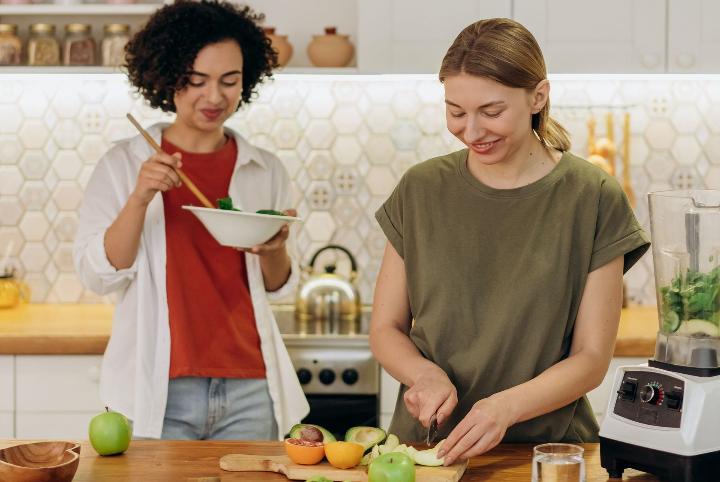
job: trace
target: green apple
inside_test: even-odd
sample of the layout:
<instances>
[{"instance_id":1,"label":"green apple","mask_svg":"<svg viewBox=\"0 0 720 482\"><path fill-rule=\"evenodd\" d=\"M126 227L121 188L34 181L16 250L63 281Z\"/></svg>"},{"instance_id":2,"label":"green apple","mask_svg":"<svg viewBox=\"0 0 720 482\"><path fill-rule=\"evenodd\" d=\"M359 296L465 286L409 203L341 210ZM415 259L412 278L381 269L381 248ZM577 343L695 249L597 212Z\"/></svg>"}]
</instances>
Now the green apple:
<instances>
[{"instance_id":1,"label":"green apple","mask_svg":"<svg viewBox=\"0 0 720 482\"><path fill-rule=\"evenodd\" d=\"M89 427L89 437L92 447L101 455L111 455L120 454L126 451L129 446L132 434L132 430L126 417L120 413L116 412L110 412L106 406L106 412L96 415L91 421Z\"/></svg>"},{"instance_id":2,"label":"green apple","mask_svg":"<svg viewBox=\"0 0 720 482\"><path fill-rule=\"evenodd\" d=\"M380 456L369 464L368 477L369 482L415 482L415 466L413 460L408 456L402 453L397 453L391 452Z\"/></svg>"}]
</instances>

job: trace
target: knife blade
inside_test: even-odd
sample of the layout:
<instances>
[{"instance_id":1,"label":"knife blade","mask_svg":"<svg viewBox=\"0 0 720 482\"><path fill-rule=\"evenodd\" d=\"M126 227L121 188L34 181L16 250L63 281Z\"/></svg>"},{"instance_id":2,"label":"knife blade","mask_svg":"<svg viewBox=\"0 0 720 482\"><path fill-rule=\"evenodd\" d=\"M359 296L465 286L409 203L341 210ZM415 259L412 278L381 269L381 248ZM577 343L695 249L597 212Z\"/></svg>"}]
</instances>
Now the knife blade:
<instances>
[{"instance_id":1,"label":"knife blade","mask_svg":"<svg viewBox=\"0 0 720 482\"><path fill-rule=\"evenodd\" d=\"M427 446L430 446L434 440L437 433L438 426L437 423L437 419L436 414L432 414L426 435L426 439L425 441Z\"/></svg>"}]
</instances>

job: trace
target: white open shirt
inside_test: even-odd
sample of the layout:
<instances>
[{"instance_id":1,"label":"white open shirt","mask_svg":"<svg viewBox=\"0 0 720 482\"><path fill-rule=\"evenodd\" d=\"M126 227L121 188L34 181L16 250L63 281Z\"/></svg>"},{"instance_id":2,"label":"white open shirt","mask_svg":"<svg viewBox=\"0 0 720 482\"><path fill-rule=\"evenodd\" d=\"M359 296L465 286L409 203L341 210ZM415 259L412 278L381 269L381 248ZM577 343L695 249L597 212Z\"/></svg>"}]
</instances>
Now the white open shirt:
<instances>
[{"instance_id":1,"label":"white open shirt","mask_svg":"<svg viewBox=\"0 0 720 482\"><path fill-rule=\"evenodd\" d=\"M74 246L74 259L77 272L83 284L98 294L118 292L119 300L114 313L111 337L103 358L100 385L100 396L105 405L133 420L135 436L153 438L161 436L168 392L170 353L170 335L166 283L166 247L163 197L157 194L148 206L138 253L133 266L118 271L108 261L104 246L104 233L116 218L134 189L141 164L155 152L141 135L117 143L101 158L88 183L80 213L80 223ZM247 274L270 394L280 438L309 412L309 407L282 339L268 300L284 297L293 291L299 278L298 263L293 259L290 277L284 286L274 292L266 292L258 255L246 253ZM228 191L236 207L252 212L261 209L288 209L291 201L289 177L277 157L250 144L236 132L228 129L227 133L236 139L238 154ZM170 124L155 124L147 131L160 145L162 132Z\"/></svg>"}]
</instances>

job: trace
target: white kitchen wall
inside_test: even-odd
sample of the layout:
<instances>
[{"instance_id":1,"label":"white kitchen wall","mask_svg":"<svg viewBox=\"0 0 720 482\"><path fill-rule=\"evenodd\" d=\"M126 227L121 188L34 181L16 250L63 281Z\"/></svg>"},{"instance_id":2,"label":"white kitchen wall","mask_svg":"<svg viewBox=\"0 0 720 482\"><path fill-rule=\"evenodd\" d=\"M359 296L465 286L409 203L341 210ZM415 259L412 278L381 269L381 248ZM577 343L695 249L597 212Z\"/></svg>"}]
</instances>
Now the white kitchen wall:
<instances>
[{"instance_id":1,"label":"white kitchen wall","mask_svg":"<svg viewBox=\"0 0 720 482\"><path fill-rule=\"evenodd\" d=\"M425 159L457 149L460 145L445 129L442 86L431 76L342 76L278 75L276 80L262 87L258 98L228 121L252 142L279 155L292 177L296 206L305 222L297 227L297 242L304 263L318 248L330 242L346 246L356 255L361 269L360 286L363 302L370 302L385 240L372 216L408 167ZM7 74L0 76L0 252L12 240L14 259L21 275L32 286L34 302L107 302L82 288L73 272L72 243L78 222L77 211L84 187L99 157L118 139L136 134L124 115L130 111L146 125L169 117L150 109L132 93L121 74L82 75ZM554 116L571 131L575 153L586 155L587 120L591 114L598 119L598 138L605 135L605 116L609 111L615 121L615 141L622 140L621 119L625 111L631 112L631 179L638 201L637 215L647 227L646 193L650 190L689 187L720 188L720 77L620 76L551 76ZM644 303L654 303L650 256L646 256L626 277L630 299Z\"/></svg>"}]
</instances>

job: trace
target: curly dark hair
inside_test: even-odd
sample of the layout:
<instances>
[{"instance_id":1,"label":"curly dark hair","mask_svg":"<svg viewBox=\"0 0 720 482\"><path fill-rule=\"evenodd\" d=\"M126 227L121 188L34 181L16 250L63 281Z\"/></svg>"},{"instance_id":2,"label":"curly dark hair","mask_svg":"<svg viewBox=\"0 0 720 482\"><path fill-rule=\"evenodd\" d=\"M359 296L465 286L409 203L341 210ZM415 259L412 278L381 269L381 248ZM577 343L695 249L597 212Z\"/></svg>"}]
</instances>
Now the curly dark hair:
<instances>
[{"instance_id":1,"label":"curly dark hair","mask_svg":"<svg viewBox=\"0 0 720 482\"><path fill-rule=\"evenodd\" d=\"M135 34L125 47L127 75L130 81L151 106L166 112L175 112L174 95L188 84L187 72L191 71L198 52L207 45L227 40L235 40L241 48L243 57L242 92L240 105L249 102L256 86L267 78L271 78L273 69L278 66L277 55L258 23L264 21L264 14L255 13L249 6L240 7L226 1L210 0L177 0L174 4L166 5L154 13L143 28Z\"/></svg>"}]
</instances>

